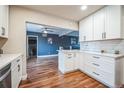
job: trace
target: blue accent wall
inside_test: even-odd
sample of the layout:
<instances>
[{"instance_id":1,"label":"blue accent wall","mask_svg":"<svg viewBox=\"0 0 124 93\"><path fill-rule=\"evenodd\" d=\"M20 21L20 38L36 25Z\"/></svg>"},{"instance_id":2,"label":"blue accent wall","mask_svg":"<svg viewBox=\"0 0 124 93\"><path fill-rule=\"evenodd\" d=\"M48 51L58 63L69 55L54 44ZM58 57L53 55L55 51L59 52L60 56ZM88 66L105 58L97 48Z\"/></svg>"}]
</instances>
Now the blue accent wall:
<instances>
[{"instance_id":1,"label":"blue accent wall","mask_svg":"<svg viewBox=\"0 0 124 93\"><path fill-rule=\"evenodd\" d=\"M58 53L57 50L59 50L59 46L61 46L65 49L69 49L70 44L73 48L74 49L79 49L79 45L78 44L72 45L71 44L71 40L72 36L65 36L59 37L58 35L48 34L47 37L43 37L42 34L42 33L31 32L27 31L27 35L33 35L38 36L38 54L39 56L44 55L48 55L57 54ZM54 43L50 44L48 42L48 38L52 38L53 42ZM78 43L78 37L74 37L72 38L76 38L76 42Z\"/></svg>"}]
</instances>

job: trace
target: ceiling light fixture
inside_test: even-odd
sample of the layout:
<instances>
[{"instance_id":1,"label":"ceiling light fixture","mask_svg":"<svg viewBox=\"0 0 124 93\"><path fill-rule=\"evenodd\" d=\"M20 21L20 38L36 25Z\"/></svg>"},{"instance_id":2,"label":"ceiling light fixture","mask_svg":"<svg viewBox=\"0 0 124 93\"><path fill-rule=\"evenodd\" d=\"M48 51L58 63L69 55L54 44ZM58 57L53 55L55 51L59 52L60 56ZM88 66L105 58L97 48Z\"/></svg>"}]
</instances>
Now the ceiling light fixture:
<instances>
[{"instance_id":1,"label":"ceiling light fixture","mask_svg":"<svg viewBox=\"0 0 124 93\"><path fill-rule=\"evenodd\" d=\"M48 32L45 30L43 33L47 34Z\"/></svg>"},{"instance_id":2,"label":"ceiling light fixture","mask_svg":"<svg viewBox=\"0 0 124 93\"><path fill-rule=\"evenodd\" d=\"M82 7L81 5L81 10L86 10L87 8L86 4L85 6L84 4Z\"/></svg>"}]
</instances>

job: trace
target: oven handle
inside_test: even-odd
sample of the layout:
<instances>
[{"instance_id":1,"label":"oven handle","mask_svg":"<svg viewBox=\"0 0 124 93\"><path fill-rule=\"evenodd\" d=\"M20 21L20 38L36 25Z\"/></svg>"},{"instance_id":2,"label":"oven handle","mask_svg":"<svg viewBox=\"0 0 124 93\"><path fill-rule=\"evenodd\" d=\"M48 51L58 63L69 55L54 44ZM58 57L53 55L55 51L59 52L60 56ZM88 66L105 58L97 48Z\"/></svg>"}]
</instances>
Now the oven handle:
<instances>
[{"instance_id":1,"label":"oven handle","mask_svg":"<svg viewBox=\"0 0 124 93\"><path fill-rule=\"evenodd\" d=\"M11 71L11 69L9 69L4 75L0 77L0 82L8 76L8 75Z\"/></svg>"}]
</instances>

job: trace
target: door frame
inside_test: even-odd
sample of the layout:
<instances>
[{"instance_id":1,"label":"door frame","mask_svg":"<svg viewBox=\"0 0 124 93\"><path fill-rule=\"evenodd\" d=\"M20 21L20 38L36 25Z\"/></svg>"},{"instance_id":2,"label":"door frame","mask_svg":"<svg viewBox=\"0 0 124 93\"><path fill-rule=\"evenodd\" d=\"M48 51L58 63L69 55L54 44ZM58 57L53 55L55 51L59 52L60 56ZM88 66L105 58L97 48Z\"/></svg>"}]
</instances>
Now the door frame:
<instances>
[{"instance_id":1,"label":"door frame","mask_svg":"<svg viewBox=\"0 0 124 93\"><path fill-rule=\"evenodd\" d=\"M27 60L29 58L29 54L28 51L29 53L28 49L29 45L28 44L28 38L31 37L36 37L37 43L37 55L36 55L38 58L38 36L36 35L27 35Z\"/></svg>"}]
</instances>

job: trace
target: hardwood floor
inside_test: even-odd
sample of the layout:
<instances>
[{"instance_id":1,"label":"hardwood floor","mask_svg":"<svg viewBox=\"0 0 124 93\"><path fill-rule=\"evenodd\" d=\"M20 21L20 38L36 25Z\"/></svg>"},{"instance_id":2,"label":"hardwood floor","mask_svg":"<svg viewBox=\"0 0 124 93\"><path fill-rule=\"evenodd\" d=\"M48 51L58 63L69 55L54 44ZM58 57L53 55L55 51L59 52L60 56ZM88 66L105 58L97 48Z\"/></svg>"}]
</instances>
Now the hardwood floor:
<instances>
[{"instance_id":1,"label":"hardwood floor","mask_svg":"<svg viewBox=\"0 0 124 93\"><path fill-rule=\"evenodd\" d=\"M29 60L28 61L27 65L28 79L24 81L22 81L19 87L22 88L105 88L106 86L97 81L85 74L79 71L75 71L75 72L68 73L64 75L59 71L58 70L58 66L57 61L58 61L57 57L50 57L48 58L33 58Z\"/></svg>"}]
</instances>

